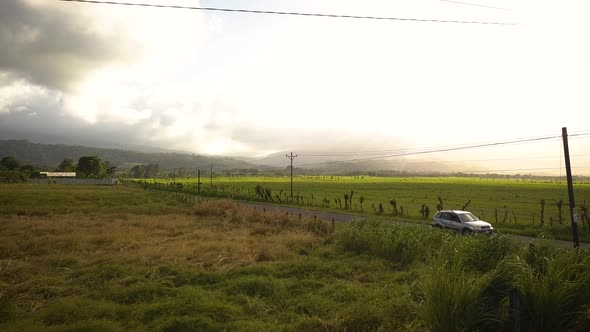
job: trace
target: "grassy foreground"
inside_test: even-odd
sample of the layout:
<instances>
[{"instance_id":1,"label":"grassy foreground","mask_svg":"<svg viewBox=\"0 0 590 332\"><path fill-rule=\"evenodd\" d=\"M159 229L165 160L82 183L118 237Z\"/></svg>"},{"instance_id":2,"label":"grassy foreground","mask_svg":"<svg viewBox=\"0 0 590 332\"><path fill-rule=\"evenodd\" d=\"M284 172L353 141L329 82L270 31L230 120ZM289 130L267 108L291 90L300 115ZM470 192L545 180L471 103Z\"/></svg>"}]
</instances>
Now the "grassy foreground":
<instances>
[{"instance_id":1,"label":"grassy foreground","mask_svg":"<svg viewBox=\"0 0 590 332\"><path fill-rule=\"evenodd\" d=\"M524 331L587 331L590 323L590 252L558 249L542 241L531 248L521 246L505 237L464 237L442 231L406 227L382 221L367 221L338 226L334 233L328 224L251 210L228 201L188 202L129 187L94 187L5 185L0 190L0 331L218 331L222 330L333 331L509 331L511 321L508 308L508 294L514 290L519 294L521 307L520 320ZM37 202L26 209L20 202Z\"/></svg>"}]
</instances>

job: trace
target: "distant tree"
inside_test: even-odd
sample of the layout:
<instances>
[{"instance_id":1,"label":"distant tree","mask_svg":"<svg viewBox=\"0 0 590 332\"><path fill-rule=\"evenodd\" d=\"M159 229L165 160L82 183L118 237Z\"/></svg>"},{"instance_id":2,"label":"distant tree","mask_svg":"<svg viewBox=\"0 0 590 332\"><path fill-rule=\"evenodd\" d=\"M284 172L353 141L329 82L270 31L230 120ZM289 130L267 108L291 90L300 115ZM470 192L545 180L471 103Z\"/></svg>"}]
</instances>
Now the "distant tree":
<instances>
[{"instance_id":1,"label":"distant tree","mask_svg":"<svg viewBox=\"0 0 590 332\"><path fill-rule=\"evenodd\" d=\"M461 210L466 210L468 206L471 202L471 200L467 200L469 201L465 203Z\"/></svg>"},{"instance_id":2,"label":"distant tree","mask_svg":"<svg viewBox=\"0 0 590 332\"><path fill-rule=\"evenodd\" d=\"M27 165L24 165L19 168L19 172L22 174L23 178L34 178L39 177L39 172L38 168L32 165Z\"/></svg>"},{"instance_id":3,"label":"distant tree","mask_svg":"<svg viewBox=\"0 0 590 332\"><path fill-rule=\"evenodd\" d=\"M21 164L17 159L11 156L3 157L0 161L0 166L5 169L10 171L17 170L20 168Z\"/></svg>"},{"instance_id":4,"label":"distant tree","mask_svg":"<svg viewBox=\"0 0 590 332\"><path fill-rule=\"evenodd\" d=\"M392 207L393 213L395 215L399 214L398 213L397 205L397 201L395 199L391 199L389 202Z\"/></svg>"},{"instance_id":5,"label":"distant tree","mask_svg":"<svg viewBox=\"0 0 590 332\"><path fill-rule=\"evenodd\" d=\"M437 205L437 210L440 211L444 209L444 207L443 200L441 196L438 196L437 198L439 202Z\"/></svg>"},{"instance_id":6,"label":"distant tree","mask_svg":"<svg viewBox=\"0 0 590 332\"><path fill-rule=\"evenodd\" d=\"M159 172L159 165L157 164L148 164L145 168L146 176L152 178L157 177Z\"/></svg>"},{"instance_id":7,"label":"distant tree","mask_svg":"<svg viewBox=\"0 0 590 332\"><path fill-rule=\"evenodd\" d=\"M114 176L117 168L116 166L111 165L111 163L110 161L106 161L105 163L106 173L107 176L112 177Z\"/></svg>"},{"instance_id":8,"label":"distant tree","mask_svg":"<svg viewBox=\"0 0 590 332\"><path fill-rule=\"evenodd\" d=\"M17 171L0 170L0 182L24 182L28 181L28 178L25 173L18 171Z\"/></svg>"},{"instance_id":9,"label":"distant tree","mask_svg":"<svg viewBox=\"0 0 590 332\"><path fill-rule=\"evenodd\" d=\"M363 210L363 203L365 200L364 196L360 196L359 198L360 208L362 212Z\"/></svg>"},{"instance_id":10,"label":"distant tree","mask_svg":"<svg viewBox=\"0 0 590 332\"><path fill-rule=\"evenodd\" d=\"M57 169L57 171L64 172L72 172L76 171L76 165L74 165L74 163L73 159L69 158L64 158L62 162L60 164Z\"/></svg>"},{"instance_id":11,"label":"distant tree","mask_svg":"<svg viewBox=\"0 0 590 332\"><path fill-rule=\"evenodd\" d=\"M106 177L107 170L105 165L99 157L95 156L84 156L79 158L78 162L77 171L80 177L85 178L102 178Z\"/></svg>"},{"instance_id":12,"label":"distant tree","mask_svg":"<svg viewBox=\"0 0 590 332\"><path fill-rule=\"evenodd\" d=\"M132 167L129 172L131 177L134 178L143 178L147 176L146 173L146 167L143 165L136 165Z\"/></svg>"},{"instance_id":13,"label":"distant tree","mask_svg":"<svg viewBox=\"0 0 590 332\"><path fill-rule=\"evenodd\" d=\"M32 165L26 164L27 165L22 165L19 169L20 171L28 173L33 172L34 172L38 169L36 167Z\"/></svg>"},{"instance_id":14,"label":"distant tree","mask_svg":"<svg viewBox=\"0 0 590 332\"><path fill-rule=\"evenodd\" d=\"M378 212L379 211L378 213L381 214L384 212L384 209L381 203L379 203L379 208Z\"/></svg>"},{"instance_id":15,"label":"distant tree","mask_svg":"<svg viewBox=\"0 0 590 332\"><path fill-rule=\"evenodd\" d=\"M420 211L421 214L423 218L427 219L430 213L430 209L427 204L422 204Z\"/></svg>"},{"instance_id":16,"label":"distant tree","mask_svg":"<svg viewBox=\"0 0 590 332\"><path fill-rule=\"evenodd\" d=\"M261 185L257 184L255 188L255 192L256 194L259 199L263 199L265 195L264 190L264 189Z\"/></svg>"},{"instance_id":17,"label":"distant tree","mask_svg":"<svg viewBox=\"0 0 590 332\"><path fill-rule=\"evenodd\" d=\"M1 159L0 162L0 182L24 182L28 181L31 177L35 177L39 175L37 167L30 165L24 165L14 157L9 156Z\"/></svg>"},{"instance_id":18,"label":"distant tree","mask_svg":"<svg viewBox=\"0 0 590 332\"><path fill-rule=\"evenodd\" d=\"M506 223L506 221L508 217L508 208L505 204L504 206L504 214L502 223Z\"/></svg>"},{"instance_id":19,"label":"distant tree","mask_svg":"<svg viewBox=\"0 0 590 332\"><path fill-rule=\"evenodd\" d=\"M265 199L268 200L273 201L272 194L272 189L270 188L266 188L264 189Z\"/></svg>"},{"instance_id":20,"label":"distant tree","mask_svg":"<svg viewBox=\"0 0 590 332\"><path fill-rule=\"evenodd\" d=\"M345 209L349 209L349 194L344 194L343 197L344 197L345 205Z\"/></svg>"}]
</instances>

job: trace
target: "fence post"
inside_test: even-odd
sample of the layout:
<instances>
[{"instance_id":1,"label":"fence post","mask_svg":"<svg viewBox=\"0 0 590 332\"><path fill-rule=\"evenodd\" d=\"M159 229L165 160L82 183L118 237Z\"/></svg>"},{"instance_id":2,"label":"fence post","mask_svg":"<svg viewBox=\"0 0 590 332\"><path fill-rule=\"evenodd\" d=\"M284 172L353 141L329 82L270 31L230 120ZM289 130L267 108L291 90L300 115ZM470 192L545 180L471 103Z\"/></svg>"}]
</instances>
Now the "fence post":
<instances>
[{"instance_id":1,"label":"fence post","mask_svg":"<svg viewBox=\"0 0 590 332\"><path fill-rule=\"evenodd\" d=\"M332 227L332 231L335 231L335 221L334 217L332 217L331 222Z\"/></svg>"}]
</instances>

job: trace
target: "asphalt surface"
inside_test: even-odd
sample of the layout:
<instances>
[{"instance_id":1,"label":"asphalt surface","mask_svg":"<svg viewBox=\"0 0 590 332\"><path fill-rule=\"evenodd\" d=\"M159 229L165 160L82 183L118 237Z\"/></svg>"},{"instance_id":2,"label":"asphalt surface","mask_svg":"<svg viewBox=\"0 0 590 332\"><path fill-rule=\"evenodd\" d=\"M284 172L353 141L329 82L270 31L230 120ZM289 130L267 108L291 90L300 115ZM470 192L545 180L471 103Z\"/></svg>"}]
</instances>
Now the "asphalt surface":
<instances>
[{"instance_id":1,"label":"asphalt surface","mask_svg":"<svg viewBox=\"0 0 590 332\"><path fill-rule=\"evenodd\" d=\"M315 216L321 220L329 221L333 220L340 223L365 219L366 217L357 215L342 213L304 209L302 208L282 206L264 203L241 201L236 201L241 205L243 205L258 209L262 209L268 211L279 211L295 215L301 214L302 217L312 218ZM524 243L530 243L537 238L533 237L519 235L505 234L511 237L521 241ZM564 248L573 248L573 243L570 241L556 240L552 240L556 246ZM400 224L418 227L429 227L431 226L396 220L391 220ZM585 243L581 242L579 248L590 249L590 243Z\"/></svg>"}]
</instances>

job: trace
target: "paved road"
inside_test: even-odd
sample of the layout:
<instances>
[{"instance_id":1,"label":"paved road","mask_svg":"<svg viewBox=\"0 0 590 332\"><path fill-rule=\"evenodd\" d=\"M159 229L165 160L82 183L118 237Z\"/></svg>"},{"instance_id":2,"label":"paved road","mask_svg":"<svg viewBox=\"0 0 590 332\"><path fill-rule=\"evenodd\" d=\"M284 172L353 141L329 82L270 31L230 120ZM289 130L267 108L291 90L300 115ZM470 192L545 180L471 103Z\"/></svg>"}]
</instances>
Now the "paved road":
<instances>
[{"instance_id":1,"label":"paved road","mask_svg":"<svg viewBox=\"0 0 590 332\"><path fill-rule=\"evenodd\" d=\"M302 217L307 217L311 218L314 216L321 220L331 221L333 218L335 222L349 222L355 220L365 219L367 217L356 215L343 213L312 210L305 209L294 207L289 207L263 203L244 201L238 201L239 205L244 205L259 209L265 209L268 211L280 211L287 212L290 214L297 215L301 212ZM558 247L567 248L572 248L573 246L572 241L554 240L554 242ZM506 234L525 243L529 243L535 239L534 237ZM400 224L419 227L431 227L429 226L414 223L394 220ZM580 248L590 249L590 243L580 243Z\"/></svg>"}]
</instances>

